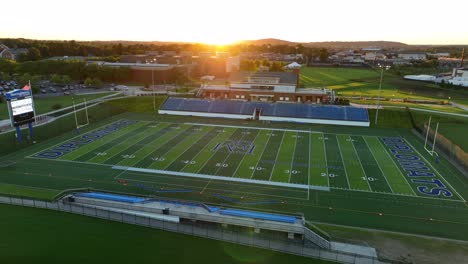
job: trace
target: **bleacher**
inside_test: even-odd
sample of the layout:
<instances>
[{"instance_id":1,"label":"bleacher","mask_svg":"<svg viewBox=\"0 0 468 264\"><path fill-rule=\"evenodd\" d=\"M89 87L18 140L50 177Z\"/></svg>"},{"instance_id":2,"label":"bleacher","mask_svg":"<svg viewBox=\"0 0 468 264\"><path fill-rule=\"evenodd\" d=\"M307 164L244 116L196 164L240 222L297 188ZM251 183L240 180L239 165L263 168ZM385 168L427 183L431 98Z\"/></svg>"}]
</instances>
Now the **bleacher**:
<instances>
[{"instance_id":1,"label":"bleacher","mask_svg":"<svg viewBox=\"0 0 468 264\"><path fill-rule=\"evenodd\" d=\"M260 120L279 121L286 121L310 123L353 125L368 126L369 120L367 109L344 106L285 103L249 102L244 101L222 100L215 100L188 98L179 98L169 97L163 104L160 109L161 114L169 113L174 114L194 115L212 117L227 117L230 115L240 118L253 118L256 109L260 109Z\"/></svg>"}]
</instances>

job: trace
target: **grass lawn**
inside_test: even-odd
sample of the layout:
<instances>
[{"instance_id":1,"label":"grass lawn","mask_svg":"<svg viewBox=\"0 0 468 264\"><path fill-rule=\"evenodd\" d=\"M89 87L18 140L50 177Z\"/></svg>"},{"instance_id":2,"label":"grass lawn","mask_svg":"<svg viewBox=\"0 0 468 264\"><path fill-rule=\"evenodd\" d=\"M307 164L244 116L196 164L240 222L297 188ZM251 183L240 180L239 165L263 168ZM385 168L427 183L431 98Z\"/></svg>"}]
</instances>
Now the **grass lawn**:
<instances>
[{"instance_id":1,"label":"grass lawn","mask_svg":"<svg viewBox=\"0 0 468 264\"><path fill-rule=\"evenodd\" d=\"M380 105L384 106L403 107L407 107L423 109L437 111L445 112L449 113L468 114L468 112L462 109L450 106L451 105L447 105L425 104L419 104L402 102L386 101L382 101L381 100ZM379 102L375 100L353 100L353 99L349 102L364 105L375 105L379 104Z\"/></svg>"},{"instance_id":2,"label":"grass lawn","mask_svg":"<svg viewBox=\"0 0 468 264\"><path fill-rule=\"evenodd\" d=\"M324 261L312 259L212 240L110 221L66 213L33 208L5 205L0 205L0 231L2 235L0 242L0 263L126 263L252 263L330 263Z\"/></svg>"},{"instance_id":3,"label":"grass lawn","mask_svg":"<svg viewBox=\"0 0 468 264\"><path fill-rule=\"evenodd\" d=\"M103 97L108 95L115 94L115 92L107 92L105 93L101 93L81 95L69 95L41 98L35 98L34 101L36 109L36 114L40 114L48 112L53 111L52 106L56 104L61 104L62 108L67 107L72 105L74 99L76 104L83 102L83 99L90 100ZM4 119L8 119L8 112L6 104L0 104L0 120Z\"/></svg>"},{"instance_id":4,"label":"grass lawn","mask_svg":"<svg viewBox=\"0 0 468 264\"><path fill-rule=\"evenodd\" d=\"M325 87L335 90L338 96L362 96L367 97L378 96L380 72L374 69L352 68L322 67L303 67L301 70L300 83L306 87ZM468 92L463 90L454 90L439 87L432 83L406 80L390 71L384 72L381 95L387 98L403 98L448 100L449 97L464 101L468 99Z\"/></svg>"}]
</instances>

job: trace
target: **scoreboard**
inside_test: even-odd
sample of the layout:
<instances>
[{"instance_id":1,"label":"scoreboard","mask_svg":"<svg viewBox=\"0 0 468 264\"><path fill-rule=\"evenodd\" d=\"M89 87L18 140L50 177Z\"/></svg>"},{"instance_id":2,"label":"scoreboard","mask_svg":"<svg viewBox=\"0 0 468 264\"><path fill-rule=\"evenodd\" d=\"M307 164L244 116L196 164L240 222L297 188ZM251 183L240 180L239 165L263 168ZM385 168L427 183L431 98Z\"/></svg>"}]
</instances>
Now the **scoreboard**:
<instances>
[{"instance_id":1,"label":"scoreboard","mask_svg":"<svg viewBox=\"0 0 468 264\"><path fill-rule=\"evenodd\" d=\"M8 106L11 120L13 125L16 126L28 123L34 121L34 110L32 94L30 90L16 90L6 94L6 98L8 102Z\"/></svg>"}]
</instances>

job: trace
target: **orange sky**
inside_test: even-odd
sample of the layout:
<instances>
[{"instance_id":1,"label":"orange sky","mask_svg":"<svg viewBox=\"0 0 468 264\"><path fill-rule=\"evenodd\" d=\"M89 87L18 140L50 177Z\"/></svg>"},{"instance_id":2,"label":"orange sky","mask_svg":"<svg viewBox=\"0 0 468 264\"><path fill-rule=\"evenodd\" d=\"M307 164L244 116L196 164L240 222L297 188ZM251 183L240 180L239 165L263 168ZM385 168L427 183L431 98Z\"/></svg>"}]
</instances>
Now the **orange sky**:
<instances>
[{"instance_id":1,"label":"orange sky","mask_svg":"<svg viewBox=\"0 0 468 264\"><path fill-rule=\"evenodd\" d=\"M468 9L468 1L456 0L435 1L431 0L393 0L381 5L381 1L362 0L348 1L329 0L323 1L301 0L248 0L227 1L201 0L194 1L182 0L160 1L87 0L73 1L43 0L39 1L27 0L17 0L2 3L2 10L14 10L19 12L2 12L0 19L0 37L44 39L106 40L179 41L224 44L239 40L269 38L276 38L300 42L323 41L359 41L378 40L399 41L411 44L468 44L468 27L464 18Z\"/></svg>"}]
</instances>

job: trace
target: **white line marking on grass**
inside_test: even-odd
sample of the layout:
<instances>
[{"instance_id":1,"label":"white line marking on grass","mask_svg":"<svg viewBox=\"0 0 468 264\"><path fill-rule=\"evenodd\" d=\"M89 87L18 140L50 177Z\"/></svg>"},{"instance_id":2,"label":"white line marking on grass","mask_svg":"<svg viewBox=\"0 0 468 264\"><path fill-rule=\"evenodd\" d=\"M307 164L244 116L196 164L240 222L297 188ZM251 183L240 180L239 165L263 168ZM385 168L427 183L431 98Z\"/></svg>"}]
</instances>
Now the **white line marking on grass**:
<instances>
[{"instance_id":1,"label":"white line marking on grass","mask_svg":"<svg viewBox=\"0 0 468 264\"><path fill-rule=\"evenodd\" d=\"M279 198L291 199L303 201L308 201L306 200L307 199L294 197L277 195L251 192L240 191L236 190L229 190L230 193L235 193L246 194L256 196L265 196ZM125 180L130 181L147 183L154 184L162 184L172 186L187 188L193 188L193 186L189 186L181 184L167 183L161 183L153 181L138 180L126 178L118 178ZM209 187L211 188L207 188L207 189L219 192L223 192L227 191L225 189L221 189L213 188ZM287 190L290 191L297 191L293 189L291 190ZM165 177L168 178L172 178L173 180L173 177ZM137 174L135 173L130 173L133 174Z\"/></svg>"},{"instance_id":2,"label":"white line marking on grass","mask_svg":"<svg viewBox=\"0 0 468 264\"><path fill-rule=\"evenodd\" d=\"M80 164L93 165L97 165L110 167L114 166L111 164L107 164L97 163L87 162L71 160L55 159L51 159L35 157L25 157L31 159L35 159L45 161L43 160L53 161L62 162L75 163Z\"/></svg>"},{"instance_id":3,"label":"white line marking on grass","mask_svg":"<svg viewBox=\"0 0 468 264\"><path fill-rule=\"evenodd\" d=\"M211 130L207 131L203 131L204 133L197 141L192 143L187 149L180 154L174 159L168 163L169 164L165 166L164 170L168 168L171 164L175 162L184 154L191 148L201 140L207 133L211 132ZM200 131L197 131L197 133L200 133ZM186 166L185 164L184 168Z\"/></svg>"},{"instance_id":4,"label":"white line marking on grass","mask_svg":"<svg viewBox=\"0 0 468 264\"><path fill-rule=\"evenodd\" d=\"M130 120L128 119L120 119L113 122L107 123L94 129L88 131L82 134L80 134L71 138L66 139L57 144L53 145L54 146L47 147L25 157L32 157L45 150L53 148L66 142L74 139L79 137L83 135L100 129L111 124L119 122L125 120ZM114 132L116 132L115 130Z\"/></svg>"},{"instance_id":5,"label":"white line marking on grass","mask_svg":"<svg viewBox=\"0 0 468 264\"><path fill-rule=\"evenodd\" d=\"M136 161L134 164L137 164L143 160L144 160L149 156L155 151L159 149L163 146L168 142L170 141L188 129L188 127L185 129L180 129L182 130L178 133L175 133L175 135L169 139L164 143L158 147L154 150L152 151L144 157ZM170 131L168 131L166 132L159 137L161 137L167 134Z\"/></svg>"},{"instance_id":6,"label":"white line marking on grass","mask_svg":"<svg viewBox=\"0 0 468 264\"><path fill-rule=\"evenodd\" d=\"M439 200L455 202L464 203L464 201L457 200L446 198L439 198L422 196L418 196L403 194L396 193L382 192L377 192L365 190L353 189L345 189L337 187L331 187L329 188L334 189L348 191L352 191L363 192L372 194L389 195L404 197L417 199L420 198L426 199ZM435 206L446 207L448 206L438 205L432 205L431 203L431 206Z\"/></svg>"},{"instance_id":7,"label":"white line marking on grass","mask_svg":"<svg viewBox=\"0 0 468 264\"><path fill-rule=\"evenodd\" d=\"M417 196L408 180L405 176L401 171L399 167L395 162L393 158L392 158L388 152L386 147L385 147L381 141L378 136L375 136L377 139L379 143L385 151L385 152L389 158L393 163L400 174L405 180L405 181L408 185L415 196Z\"/></svg>"},{"instance_id":8,"label":"white line marking on grass","mask_svg":"<svg viewBox=\"0 0 468 264\"><path fill-rule=\"evenodd\" d=\"M273 133L271 132L270 131L268 139L266 143L260 156L259 157L255 167L250 177L251 180L253 176L256 170L256 169L258 166L265 151L265 150L267 147L269 143Z\"/></svg>"},{"instance_id":9,"label":"white line marking on grass","mask_svg":"<svg viewBox=\"0 0 468 264\"><path fill-rule=\"evenodd\" d=\"M310 171L311 163L310 165L311 155L311 134L309 134L309 142L308 147L309 149L308 154L309 152L308 163L308 168L307 177L308 181L307 182L309 183L307 183L309 187L308 192L307 200L309 200L310 192L310 180L311 174L310 176Z\"/></svg>"},{"instance_id":10,"label":"white line marking on grass","mask_svg":"<svg viewBox=\"0 0 468 264\"><path fill-rule=\"evenodd\" d=\"M325 136L322 132L322 140L324 152L324 156L326 173L327 183L328 187L330 187L330 181L329 177L328 162L326 152Z\"/></svg>"},{"instance_id":11,"label":"white line marking on grass","mask_svg":"<svg viewBox=\"0 0 468 264\"><path fill-rule=\"evenodd\" d=\"M339 150L339 155L340 155L344 170L347 182L348 188L351 188L348 177L348 175L345 163L344 162L342 153L338 138L339 137L335 136L337 145Z\"/></svg>"},{"instance_id":12,"label":"white line marking on grass","mask_svg":"<svg viewBox=\"0 0 468 264\"><path fill-rule=\"evenodd\" d=\"M362 170L366 178L367 179L368 179L367 175L363 167L361 160L353 143L352 140L351 136L348 136L348 138L352 141L350 141L352 146L353 146L354 153L355 153L358 160L360 164ZM369 190L373 191L372 190L372 189L368 180L366 180L367 184L368 184ZM364 138L363 139L364 141ZM351 189L351 186L350 187Z\"/></svg>"},{"instance_id":13,"label":"white line marking on grass","mask_svg":"<svg viewBox=\"0 0 468 264\"><path fill-rule=\"evenodd\" d=\"M55 189L43 187L39 187L27 185L22 185L6 183L0 183L0 186L3 185L19 187L21 187L33 189L46 190L51 191L55 191L60 192L64 190L60 189ZM15 173L19 174L21 174L23 173L17 172Z\"/></svg>"},{"instance_id":14,"label":"white line marking on grass","mask_svg":"<svg viewBox=\"0 0 468 264\"><path fill-rule=\"evenodd\" d=\"M156 126L154 127L147 126L145 129L131 137L128 138L128 139L121 142L115 145L108 149L109 150L110 150L115 147L120 145L121 144L126 144L127 142L132 140L134 136L137 136L144 133L154 129L156 127L160 125L160 123L156 123ZM148 137L152 136L150 135L149 135L142 138L133 144L132 144L113 155L108 157L108 158L103 161L102 162L102 163L106 163L108 160L112 158L120 155L129 148L136 144L136 143L141 141ZM154 132L161 130L159 129Z\"/></svg>"},{"instance_id":15,"label":"white line marking on grass","mask_svg":"<svg viewBox=\"0 0 468 264\"><path fill-rule=\"evenodd\" d=\"M219 136L223 133L219 132L216 136L211 139L210 140L201 150L197 153L196 154L191 160L196 160L197 157L203 152L204 152L211 143L212 142ZM190 164L187 163L179 170L182 171ZM214 154L213 153L207 161L206 161L201 168L205 167L204 166L207 162ZM230 136L235 132L236 131L233 131Z\"/></svg>"},{"instance_id":16,"label":"white line marking on grass","mask_svg":"<svg viewBox=\"0 0 468 264\"><path fill-rule=\"evenodd\" d=\"M393 193L393 192L392 188L387 179L384 173L379 164L379 163L373 153L370 147L364 137L362 137L364 142L365 142L366 146L368 147L369 151L374 159L375 161L378 166L379 170L381 171L382 175L387 183L387 184L389 187L392 193Z\"/></svg>"},{"instance_id":17,"label":"white line marking on grass","mask_svg":"<svg viewBox=\"0 0 468 264\"><path fill-rule=\"evenodd\" d=\"M313 133L322 133L318 131L304 130L284 129L274 128L256 127L258 126L253 127L247 126L243 126L223 125L210 124L198 123L183 123L185 124L203 126L210 126L221 127L240 128L248 129L265 130L281 131L290 132L294 132Z\"/></svg>"},{"instance_id":18,"label":"white line marking on grass","mask_svg":"<svg viewBox=\"0 0 468 264\"><path fill-rule=\"evenodd\" d=\"M289 172L288 182L290 182L293 168L295 154L297 143L298 134L296 131L296 136L294 145L294 149L292 155L292 159Z\"/></svg>"},{"instance_id":19,"label":"white line marking on grass","mask_svg":"<svg viewBox=\"0 0 468 264\"><path fill-rule=\"evenodd\" d=\"M235 177L236 174L246 155L246 153L244 153L242 157L242 158L238 164L238 165L235 170L233 174L232 173L232 177ZM261 132L257 133L255 137L252 141L252 144L256 143L255 142L255 141L260 133Z\"/></svg>"},{"instance_id":20,"label":"white line marking on grass","mask_svg":"<svg viewBox=\"0 0 468 264\"><path fill-rule=\"evenodd\" d=\"M421 154L411 143L404 138L403 139L418 155L425 160L428 165L433 168L434 171L449 185L449 187L464 201L462 202L466 202L466 201L457 191L442 175L442 174L438 172L426 158L422 155Z\"/></svg>"},{"instance_id":21,"label":"white line marking on grass","mask_svg":"<svg viewBox=\"0 0 468 264\"><path fill-rule=\"evenodd\" d=\"M280 145L278 149L276 154L275 161L271 170L270 177L269 176L269 181L271 181L273 174L275 166L277 162L278 156L281 150L281 147L284 140L285 134L288 132L284 132L281 140Z\"/></svg>"},{"instance_id":22,"label":"white line marking on grass","mask_svg":"<svg viewBox=\"0 0 468 264\"><path fill-rule=\"evenodd\" d=\"M230 151L224 160L223 160L222 164L226 164L227 159L228 160L232 153ZM246 134L247 133L243 133L247 131L243 131L242 134L241 138L237 141L239 142L242 141ZM215 175L217 175L219 171L222 167L223 166L219 166L216 170L214 174ZM229 167L229 164L228 165Z\"/></svg>"},{"instance_id":23,"label":"white line marking on grass","mask_svg":"<svg viewBox=\"0 0 468 264\"><path fill-rule=\"evenodd\" d=\"M180 172L168 171L153 169L147 169L131 167L126 167L127 168L128 171L145 172L149 173L169 175L187 177L193 178L212 179L216 180L237 182L250 183L273 186L286 187L308 190L306 189L310 188L306 185L300 184L296 184L280 182L275 182L260 180L256 180L230 177L209 175L205 174L192 173ZM113 169L123 169L126 168L122 166L113 166Z\"/></svg>"}]
</instances>

